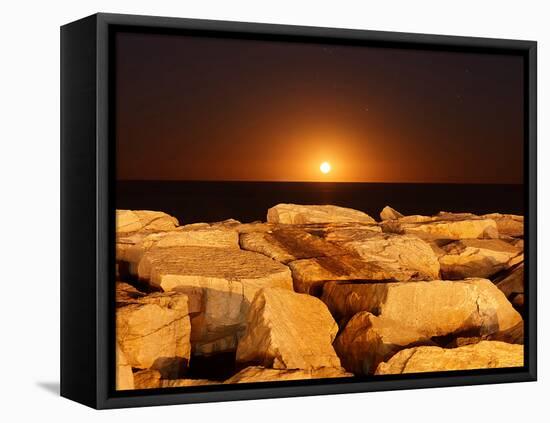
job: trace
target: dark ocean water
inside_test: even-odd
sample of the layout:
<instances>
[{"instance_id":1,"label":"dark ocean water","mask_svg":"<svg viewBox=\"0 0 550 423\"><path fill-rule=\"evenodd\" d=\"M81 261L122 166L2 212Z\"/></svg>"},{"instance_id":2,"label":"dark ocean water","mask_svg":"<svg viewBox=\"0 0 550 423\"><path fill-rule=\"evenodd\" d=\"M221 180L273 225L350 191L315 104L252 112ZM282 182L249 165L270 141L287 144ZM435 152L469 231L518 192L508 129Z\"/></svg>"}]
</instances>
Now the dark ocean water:
<instances>
[{"instance_id":1,"label":"dark ocean water","mask_svg":"<svg viewBox=\"0 0 550 423\"><path fill-rule=\"evenodd\" d=\"M120 209L135 209L160 210L177 217L181 224L200 222L212 222L232 218L245 222L260 220L266 220L267 209L278 203L317 204L332 204L364 211L378 220L380 211L385 205L389 205L404 214L434 214L440 211L461 212L469 212L480 214L493 212L523 214L523 185L449 184L354 183L264 182L134 181L118 181L116 188L116 207Z\"/></svg>"}]
</instances>

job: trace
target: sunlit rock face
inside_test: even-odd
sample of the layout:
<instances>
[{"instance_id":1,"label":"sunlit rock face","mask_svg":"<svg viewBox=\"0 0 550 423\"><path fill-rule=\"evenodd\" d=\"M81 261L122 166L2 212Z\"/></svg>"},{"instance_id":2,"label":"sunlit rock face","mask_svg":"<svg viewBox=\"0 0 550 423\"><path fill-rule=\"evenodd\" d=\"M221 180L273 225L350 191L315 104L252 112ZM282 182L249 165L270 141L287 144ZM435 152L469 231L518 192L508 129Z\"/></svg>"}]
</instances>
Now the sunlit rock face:
<instances>
[{"instance_id":1,"label":"sunlit rock face","mask_svg":"<svg viewBox=\"0 0 550 423\"><path fill-rule=\"evenodd\" d=\"M135 388L133 375L132 371L132 367L129 363L124 353L117 342L116 349L116 390L130 390Z\"/></svg>"},{"instance_id":2,"label":"sunlit rock face","mask_svg":"<svg viewBox=\"0 0 550 423\"><path fill-rule=\"evenodd\" d=\"M447 349L431 346L422 346L400 351L386 362L381 363L376 370L376 374L398 374L442 371L465 370L492 368L521 367L524 363L523 354L523 346L494 341L480 341L482 342L451 349Z\"/></svg>"},{"instance_id":3,"label":"sunlit rock face","mask_svg":"<svg viewBox=\"0 0 550 423\"><path fill-rule=\"evenodd\" d=\"M288 264L288 263L296 260L313 258L325 256L339 256L348 254L348 252L334 244L329 242L318 236L310 234L305 228L299 228L283 226L275 228L268 232L256 232L243 234L240 238L240 244L243 249L260 253L282 263Z\"/></svg>"},{"instance_id":4,"label":"sunlit rock face","mask_svg":"<svg viewBox=\"0 0 550 423\"><path fill-rule=\"evenodd\" d=\"M402 281L411 280L430 280L439 278L440 265L437 258L429 244L414 236L360 232L349 236L347 240L338 240L339 245L357 254L364 262L375 263L387 270L394 273L393 279ZM327 239L331 240L330 235Z\"/></svg>"},{"instance_id":5,"label":"sunlit rock face","mask_svg":"<svg viewBox=\"0 0 550 423\"><path fill-rule=\"evenodd\" d=\"M516 215L508 214L493 213L481 216L484 218L488 218L494 220L496 223L498 231L500 236L516 237L516 238L524 236L524 217Z\"/></svg>"},{"instance_id":6,"label":"sunlit rock face","mask_svg":"<svg viewBox=\"0 0 550 423\"><path fill-rule=\"evenodd\" d=\"M434 216L423 216L419 215L405 216L389 206L385 206L380 215L382 221L390 221L384 226L389 232L399 231L416 233L427 238L465 239L478 238L494 238L499 236L506 238L523 238L524 232L524 216L510 214L492 213L479 216L471 213L457 213L441 212ZM472 223L472 220L490 220L495 223L496 231L492 227L493 225L487 222ZM426 228L418 227L413 224L419 224L426 223L430 224ZM463 222L461 225L456 222ZM442 224L447 221L447 225ZM455 222L451 226L450 222Z\"/></svg>"},{"instance_id":7,"label":"sunlit rock face","mask_svg":"<svg viewBox=\"0 0 550 423\"><path fill-rule=\"evenodd\" d=\"M268 210L267 219L268 223L293 224L352 222L375 223L374 219L365 213L357 210L330 205L308 205L286 204L278 204Z\"/></svg>"},{"instance_id":8,"label":"sunlit rock face","mask_svg":"<svg viewBox=\"0 0 550 423\"><path fill-rule=\"evenodd\" d=\"M492 238L498 238L499 234L496 222L492 219L479 217L468 213L457 214L443 212L433 217L421 216L405 216L400 218L382 221L381 225L384 232L413 235L426 240L439 239L448 239L452 240L465 239Z\"/></svg>"},{"instance_id":9,"label":"sunlit rock face","mask_svg":"<svg viewBox=\"0 0 550 423\"><path fill-rule=\"evenodd\" d=\"M434 345L430 338L420 332L413 327L407 326L407 322L399 322L382 317L378 317L368 312L360 312L353 316L337 339L334 345L336 351L341 359L343 367L347 370L357 375L374 373L379 363L387 359L402 349L420 345Z\"/></svg>"},{"instance_id":10,"label":"sunlit rock face","mask_svg":"<svg viewBox=\"0 0 550 423\"><path fill-rule=\"evenodd\" d=\"M331 367L311 369L275 369L258 366L252 366L244 369L224 382L226 384L242 383L265 382L270 382L296 380L313 379L340 378L348 378L354 375L341 368L335 368Z\"/></svg>"},{"instance_id":11,"label":"sunlit rock face","mask_svg":"<svg viewBox=\"0 0 550 423\"><path fill-rule=\"evenodd\" d=\"M486 336L510 329L522 321L521 317L499 289L487 279L468 279L461 281L444 281L353 284L332 282L325 284L322 300L326 303L334 316L344 323L360 311L367 311L378 316L399 322L404 322L423 335L434 337L471 332Z\"/></svg>"},{"instance_id":12,"label":"sunlit rock face","mask_svg":"<svg viewBox=\"0 0 550 423\"><path fill-rule=\"evenodd\" d=\"M125 210L116 210L116 230L117 234L137 232L138 231L167 231L175 229L178 225L178 220L175 218L163 212L143 210L139 211Z\"/></svg>"},{"instance_id":13,"label":"sunlit rock face","mask_svg":"<svg viewBox=\"0 0 550 423\"><path fill-rule=\"evenodd\" d=\"M233 229L217 228L199 228L193 229L179 229L169 231L154 233L136 233L125 236L120 236L117 240L117 260L128 263L128 270L131 275L136 276L139 263L147 251L157 248L168 249L176 247L203 247L232 248L239 249L239 236L237 231Z\"/></svg>"},{"instance_id":14,"label":"sunlit rock face","mask_svg":"<svg viewBox=\"0 0 550 423\"><path fill-rule=\"evenodd\" d=\"M210 354L218 352L235 350L238 338L246 326L246 317L249 305L260 288L277 287L292 290L292 277L288 267L268 258L263 255L234 248L183 247L155 248L145 253L138 265L138 277L153 287L167 291L175 291L187 294L194 306L192 312L192 332L193 354Z\"/></svg>"},{"instance_id":15,"label":"sunlit rock face","mask_svg":"<svg viewBox=\"0 0 550 423\"><path fill-rule=\"evenodd\" d=\"M396 274L396 272L379 265L377 262L365 262L360 257L351 254L347 255L334 257L322 257L309 259L299 260L289 263L290 268L294 279L294 287L296 291L317 296L321 295L325 283L336 280L340 281L359 280L381 281L404 280L408 279L407 274L403 273Z\"/></svg>"},{"instance_id":16,"label":"sunlit rock face","mask_svg":"<svg viewBox=\"0 0 550 423\"><path fill-rule=\"evenodd\" d=\"M127 363L133 368L142 369L152 368L161 372L165 377L177 375L183 372L187 366L190 358L191 348L190 340L191 328L188 305L188 297L182 294L174 293L155 293L147 295L136 294L130 289L122 285L120 290L121 294L117 296L116 323L116 334L118 343L126 358Z\"/></svg>"},{"instance_id":17,"label":"sunlit rock face","mask_svg":"<svg viewBox=\"0 0 550 423\"><path fill-rule=\"evenodd\" d=\"M277 288L270 288L259 291L249 309L247 319L247 328L238 345L236 358L238 362L259 364L263 366L278 369L312 369L326 367L333 367L340 368L340 361L332 346L339 328L325 305L318 299L308 295L295 293L288 290Z\"/></svg>"},{"instance_id":18,"label":"sunlit rock face","mask_svg":"<svg viewBox=\"0 0 550 423\"><path fill-rule=\"evenodd\" d=\"M522 252L521 249L511 244L498 239L470 239L453 242L442 247L444 254L439 258L442 276L447 279L462 279L470 277L480 277L487 278L508 267L511 260Z\"/></svg>"}]
</instances>

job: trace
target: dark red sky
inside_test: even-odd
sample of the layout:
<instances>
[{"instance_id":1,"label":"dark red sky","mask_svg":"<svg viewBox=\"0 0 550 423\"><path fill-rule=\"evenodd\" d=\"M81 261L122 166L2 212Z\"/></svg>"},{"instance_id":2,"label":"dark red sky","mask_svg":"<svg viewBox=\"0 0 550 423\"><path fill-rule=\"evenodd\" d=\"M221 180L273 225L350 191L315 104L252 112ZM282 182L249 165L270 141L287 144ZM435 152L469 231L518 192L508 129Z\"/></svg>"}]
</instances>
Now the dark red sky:
<instances>
[{"instance_id":1,"label":"dark red sky","mask_svg":"<svg viewBox=\"0 0 550 423\"><path fill-rule=\"evenodd\" d=\"M412 50L166 35L119 33L117 37L116 86L117 179L166 180L238 180L502 183L521 183L523 170L523 60L520 56ZM330 162L334 170L328 175L321 175L318 165L324 161Z\"/></svg>"}]
</instances>

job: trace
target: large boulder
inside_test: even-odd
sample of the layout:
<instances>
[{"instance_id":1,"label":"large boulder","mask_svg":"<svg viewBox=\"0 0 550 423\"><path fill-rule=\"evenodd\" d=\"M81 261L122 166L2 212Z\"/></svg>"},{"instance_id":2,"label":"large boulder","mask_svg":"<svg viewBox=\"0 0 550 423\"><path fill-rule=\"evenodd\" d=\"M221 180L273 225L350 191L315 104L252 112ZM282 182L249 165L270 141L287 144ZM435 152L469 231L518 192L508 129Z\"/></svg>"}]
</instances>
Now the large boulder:
<instances>
[{"instance_id":1,"label":"large boulder","mask_svg":"<svg viewBox=\"0 0 550 423\"><path fill-rule=\"evenodd\" d=\"M259 364L263 366L278 369L313 369L325 367L340 367L340 361L332 345L338 331L338 327L325 305L318 299L308 295L295 293L286 289L276 288L267 288L258 292L248 311L247 328L243 336L239 341L236 356L237 362Z\"/></svg>"},{"instance_id":2,"label":"large boulder","mask_svg":"<svg viewBox=\"0 0 550 423\"><path fill-rule=\"evenodd\" d=\"M127 296L127 292L132 290L126 289L123 294L117 296L116 320L116 333L117 341L126 358L128 364L137 369L156 369L165 377L176 377L186 369L190 358L191 348L190 339L191 329L188 305L188 296L181 294L175 293L155 293L148 295Z\"/></svg>"},{"instance_id":3,"label":"large boulder","mask_svg":"<svg viewBox=\"0 0 550 423\"><path fill-rule=\"evenodd\" d=\"M474 278L460 281L401 282L391 283L356 283L330 282L325 284L322 299L335 317L345 324L356 313L367 311L381 317L406 324L425 336L432 337L470 333L488 336L507 330L522 322L522 318L498 288L490 280Z\"/></svg>"},{"instance_id":4,"label":"large boulder","mask_svg":"<svg viewBox=\"0 0 550 423\"><path fill-rule=\"evenodd\" d=\"M282 370L278 369L265 368L260 366L251 366L242 370L238 373L226 380L225 384L245 383L264 382L273 382L295 380L315 379L338 378L352 377L354 375L346 372L341 368L336 368L330 367L311 369L286 369Z\"/></svg>"},{"instance_id":5,"label":"large boulder","mask_svg":"<svg viewBox=\"0 0 550 423\"><path fill-rule=\"evenodd\" d=\"M374 219L365 213L357 210L331 205L308 205L286 204L278 204L268 210L267 219L268 223L291 224L326 223L347 222L352 222L375 223Z\"/></svg>"},{"instance_id":6,"label":"large boulder","mask_svg":"<svg viewBox=\"0 0 550 423\"><path fill-rule=\"evenodd\" d=\"M382 317L378 317L368 312L361 312L352 317L334 343L334 347L342 362L342 366L356 375L365 375L372 374L376 369L379 363L386 360L400 350L406 348L419 345L434 345L431 339L419 332L413 327L407 326L407 322L398 322Z\"/></svg>"},{"instance_id":7,"label":"large boulder","mask_svg":"<svg viewBox=\"0 0 550 423\"><path fill-rule=\"evenodd\" d=\"M349 235L347 240L341 238L337 241L340 246L356 254L365 262L372 262L394 273L393 278L400 281L413 280L427 280L438 279L440 267L437 257L430 245L418 237L412 236L360 231ZM330 235L327 239L331 240Z\"/></svg>"},{"instance_id":8,"label":"large boulder","mask_svg":"<svg viewBox=\"0 0 550 423\"><path fill-rule=\"evenodd\" d=\"M117 342L116 347L116 390L130 390L135 388L134 379L132 371L132 367L129 363L124 353Z\"/></svg>"},{"instance_id":9,"label":"large boulder","mask_svg":"<svg viewBox=\"0 0 550 423\"><path fill-rule=\"evenodd\" d=\"M509 266L510 261L521 253L521 249L511 244L499 239L466 239L453 242L442 247L445 253L439 259L442 277L446 279L462 279L470 277L476 277L487 278L492 276Z\"/></svg>"},{"instance_id":10,"label":"large boulder","mask_svg":"<svg viewBox=\"0 0 550 423\"><path fill-rule=\"evenodd\" d=\"M397 374L462 370L497 368L520 367L524 365L523 345L509 344L497 341L483 341L478 343L450 349L446 349L433 346L420 346L400 351L386 362L380 363L375 374Z\"/></svg>"},{"instance_id":11,"label":"large boulder","mask_svg":"<svg viewBox=\"0 0 550 423\"><path fill-rule=\"evenodd\" d=\"M175 218L163 212L142 210L138 211L126 210L116 210L116 234L130 233L140 231L167 231L175 229L178 225L178 220Z\"/></svg>"},{"instance_id":12,"label":"large boulder","mask_svg":"<svg viewBox=\"0 0 550 423\"><path fill-rule=\"evenodd\" d=\"M185 247L154 248L143 254L138 266L138 275L141 280L155 288L167 291L175 290L189 296L192 306L192 341L194 354L210 354L218 352L235 350L238 338L246 326L246 318L249 305L260 288L279 287L292 291L292 277L288 267L257 253L231 248Z\"/></svg>"}]
</instances>

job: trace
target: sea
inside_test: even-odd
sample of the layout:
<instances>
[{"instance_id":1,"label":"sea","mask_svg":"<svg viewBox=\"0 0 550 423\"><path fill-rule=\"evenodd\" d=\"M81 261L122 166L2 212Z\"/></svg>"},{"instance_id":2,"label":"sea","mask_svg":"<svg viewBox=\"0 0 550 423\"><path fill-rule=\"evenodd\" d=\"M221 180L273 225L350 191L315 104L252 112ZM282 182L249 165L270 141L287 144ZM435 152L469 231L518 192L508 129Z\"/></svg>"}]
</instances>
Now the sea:
<instances>
[{"instance_id":1,"label":"sea","mask_svg":"<svg viewBox=\"0 0 550 423\"><path fill-rule=\"evenodd\" d=\"M457 212L468 212L480 214L497 212L501 213L524 214L524 185L485 184L382 183L279 182L203 181L134 181L116 181L116 202L117 209L152 210L163 211L178 218L180 224L221 221L232 218L242 222L265 221L268 209L279 203L290 203L310 205L319 204L330 204L361 210L378 220L381 209L387 204L405 215L415 214L432 215L440 211Z\"/></svg>"}]
</instances>

